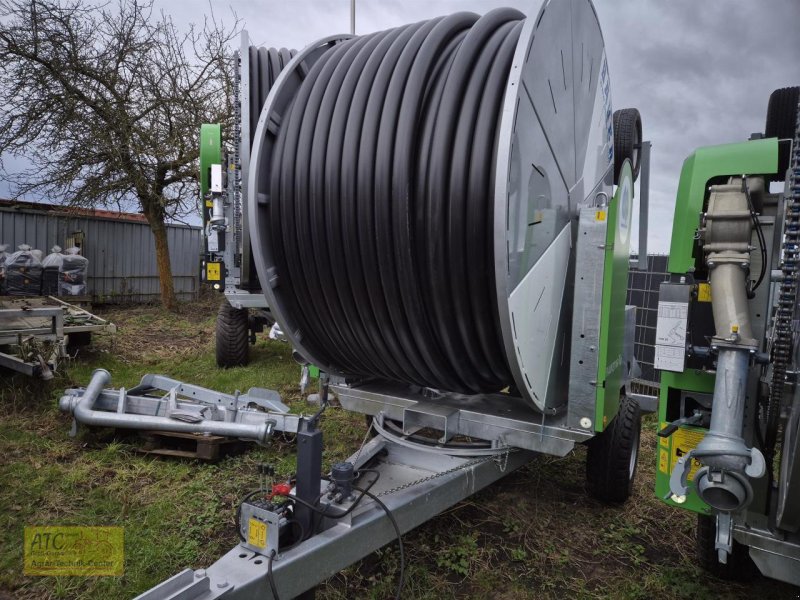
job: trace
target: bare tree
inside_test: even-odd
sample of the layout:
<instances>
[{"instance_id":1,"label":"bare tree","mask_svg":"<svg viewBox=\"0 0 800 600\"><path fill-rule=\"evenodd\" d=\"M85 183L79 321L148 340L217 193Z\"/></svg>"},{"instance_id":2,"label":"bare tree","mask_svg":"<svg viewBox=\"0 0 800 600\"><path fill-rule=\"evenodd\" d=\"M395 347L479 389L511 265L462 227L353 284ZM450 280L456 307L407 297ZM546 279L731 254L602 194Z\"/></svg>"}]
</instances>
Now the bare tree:
<instances>
[{"instance_id":1,"label":"bare tree","mask_svg":"<svg viewBox=\"0 0 800 600\"><path fill-rule=\"evenodd\" d=\"M239 22L229 29L210 16L201 27L192 27L182 34L168 15L154 12L152 0L116 0L115 4L88 5L84 0L0 0L0 155L25 156L32 167L21 173L5 173L17 197L34 192L78 206L123 208L137 202L154 235L162 302L168 308L174 307L175 299L165 223L197 210L197 169L199 125L204 122L228 123L232 80L227 47Z\"/></svg>"}]
</instances>

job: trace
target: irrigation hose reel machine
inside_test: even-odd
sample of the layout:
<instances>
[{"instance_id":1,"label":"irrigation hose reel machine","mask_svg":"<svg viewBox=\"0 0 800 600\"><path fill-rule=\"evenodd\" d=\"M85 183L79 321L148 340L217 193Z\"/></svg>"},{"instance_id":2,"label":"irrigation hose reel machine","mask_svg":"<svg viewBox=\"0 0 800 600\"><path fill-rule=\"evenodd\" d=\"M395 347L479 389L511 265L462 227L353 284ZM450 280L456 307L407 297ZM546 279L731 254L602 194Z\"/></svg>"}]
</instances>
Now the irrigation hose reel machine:
<instances>
[{"instance_id":1,"label":"irrigation hose reel machine","mask_svg":"<svg viewBox=\"0 0 800 600\"><path fill-rule=\"evenodd\" d=\"M700 148L686 159L680 178L668 267L669 279L660 286L654 367L661 369L658 463L655 493L669 505L698 513L697 546L701 565L721 578L745 580L759 571L769 577L800 586L800 389L797 385L797 312L800 265L800 86L775 90L770 97L764 134L755 134L747 141ZM770 183L784 182L782 191L770 190Z\"/></svg>"},{"instance_id":2,"label":"irrigation hose reel machine","mask_svg":"<svg viewBox=\"0 0 800 600\"><path fill-rule=\"evenodd\" d=\"M314 416L298 426L297 474L287 502L276 506L270 494L256 492L239 510L241 543L207 569L184 571L142 595L140 599L238 597L295 596L530 461L536 451L564 457L577 443L589 442L587 473L591 491L607 501L624 501L632 491L640 423L637 399L624 393L632 367L635 311L625 306L635 177L642 171L642 196L646 199L649 143L642 141L638 110L612 111L608 68L598 20L590 0L545 1L535 17L502 8L481 17L467 12L364 36L330 36L299 51L280 72L261 110L250 157L245 208L258 279L283 334L306 362L319 368L344 408L372 416L377 435L327 477L321 477L322 437ZM320 519L318 502L328 503Z\"/></svg>"},{"instance_id":3,"label":"irrigation hose reel machine","mask_svg":"<svg viewBox=\"0 0 800 600\"><path fill-rule=\"evenodd\" d=\"M472 26L460 15L365 37L331 36L303 49L281 73L261 112L251 158L248 205L254 259L272 312L297 353L345 385L335 387L346 407L403 420L396 400L374 398L387 390L406 396L410 387L436 389L436 405L452 403L454 411L469 403L462 395L489 395L507 388L521 400L514 406L535 411L537 421L569 431L567 439L584 440L603 430L615 416L630 360L624 353L625 310L634 174L638 174L642 143L638 112L631 111L633 173L622 170L620 156L615 164L610 87L602 34L590 1L546 2L535 20L510 10L491 12ZM618 198L612 194L615 175L619 179ZM518 445L536 450L536 441Z\"/></svg>"}]
</instances>

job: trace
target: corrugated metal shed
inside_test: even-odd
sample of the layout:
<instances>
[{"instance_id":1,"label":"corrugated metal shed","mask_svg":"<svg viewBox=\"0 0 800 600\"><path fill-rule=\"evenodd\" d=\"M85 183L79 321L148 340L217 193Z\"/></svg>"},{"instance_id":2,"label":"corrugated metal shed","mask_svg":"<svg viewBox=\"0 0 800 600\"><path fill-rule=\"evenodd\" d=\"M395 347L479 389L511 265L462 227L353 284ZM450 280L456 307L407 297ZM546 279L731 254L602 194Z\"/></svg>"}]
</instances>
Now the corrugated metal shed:
<instances>
[{"instance_id":1,"label":"corrugated metal shed","mask_svg":"<svg viewBox=\"0 0 800 600\"><path fill-rule=\"evenodd\" d=\"M24 243L40 249L47 255L54 244L66 248L68 238L83 234L82 254L89 259L88 292L95 302L144 302L158 300L160 290L155 255L153 235L142 215L107 211L72 209L61 206L0 200L0 244L9 244L11 250ZM168 239L175 290L181 300L195 299L199 285L199 260L201 249L201 228L177 224L168 226Z\"/></svg>"}]
</instances>

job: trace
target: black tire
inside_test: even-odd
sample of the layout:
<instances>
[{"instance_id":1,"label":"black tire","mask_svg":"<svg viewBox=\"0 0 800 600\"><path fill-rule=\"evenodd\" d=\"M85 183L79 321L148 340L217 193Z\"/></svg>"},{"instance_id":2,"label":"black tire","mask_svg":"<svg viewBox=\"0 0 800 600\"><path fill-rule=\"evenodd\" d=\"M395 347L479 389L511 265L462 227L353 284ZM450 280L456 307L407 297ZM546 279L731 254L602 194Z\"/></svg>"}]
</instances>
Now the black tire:
<instances>
[{"instance_id":1,"label":"black tire","mask_svg":"<svg viewBox=\"0 0 800 600\"><path fill-rule=\"evenodd\" d=\"M640 407L637 400L622 396L618 413L605 430L588 442L586 473L589 493L595 498L605 503L624 503L632 493L636 470L638 462L641 421Z\"/></svg>"},{"instance_id":2,"label":"black tire","mask_svg":"<svg viewBox=\"0 0 800 600\"><path fill-rule=\"evenodd\" d=\"M221 368L228 368L247 365L249 359L249 315L247 309L236 309L225 299L219 309L216 325L216 363Z\"/></svg>"},{"instance_id":3,"label":"black tire","mask_svg":"<svg viewBox=\"0 0 800 600\"><path fill-rule=\"evenodd\" d=\"M68 340L66 349L68 354L73 355L82 348L90 345L92 340L92 332L74 332L68 334Z\"/></svg>"},{"instance_id":4,"label":"black tire","mask_svg":"<svg viewBox=\"0 0 800 600\"><path fill-rule=\"evenodd\" d=\"M732 553L728 556L727 563L720 563L715 545L716 537L716 517L702 514L698 514L696 534L696 547L698 560L702 568L718 578L729 581L745 582L750 581L758 574L758 569L750 557L748 547L734 540L733 544Z\"/></svg>"},{"instance_id":5,"label":"black tire","mask_svg":"<svg viewBox=\"0 0 800 600\"><path fill-rule=\"evenodd\" d=\"M776 89L770 96L768 104L765 132L765 138L794 139L798 118L798 102L800 98L800 86ZM779 150L778 173L770 178L773 181L783 181L789 165L790 155L790 142L780 143Z\"/></svg>"},{"instance_id":6,"label":"black tire","mask_svg":"<svg viewBox=\"0 0 800 600\"><path fill-rule=\"evenodd\" d=\"M621 170L625 159L630 159L633 171L633 180L637 180L640 170L641 158L642 125L639 111L633 107L615 111L613 115L614 145L614 185L618 184Z\"/></svg>"}]
</instances>

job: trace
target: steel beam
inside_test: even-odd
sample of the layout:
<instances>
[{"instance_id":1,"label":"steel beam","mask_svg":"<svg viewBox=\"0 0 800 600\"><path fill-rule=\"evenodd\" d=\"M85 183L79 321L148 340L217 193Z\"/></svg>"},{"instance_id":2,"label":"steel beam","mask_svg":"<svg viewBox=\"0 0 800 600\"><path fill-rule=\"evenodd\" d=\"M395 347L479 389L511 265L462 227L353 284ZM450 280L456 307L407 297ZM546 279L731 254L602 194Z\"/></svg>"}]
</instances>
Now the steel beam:
<instances>
[{"instance_id":1,"label":"steel beam","mask_svg":"<svg viewBox=\"0 0 800 600\"><path fill-rule=\"evenodd\" d=\"M372 415L382 413L386 418L403 422L406 431L424 426L443 431L443 438L461 435L483 440L502 446L510 446L564 457L573 448L575 443L587 440L592 436L591 432L568 428L564 422L564 415L548 416L536 411L521 398L503 394L487 394L468 396L460 394L442 393L433 398L411 392L407 387L389 383L371 383L357 386L331 385L331 389L346 410Z\"/></svg>"},{"instance_id":2,"label":"steel beam","mask_svg":"<svg viewBox=\"0 0 800 600\"><path fill-rule=\"evenodd\" d=\"M454 457L401 446L382 440L380 446L386 453L375 467L382 475L371 491L380 497L395 518L401 531L406 533L530 461L534 453L519 451L479 460ZM293 598L319 584L356 561L396 539L395 531L385 513L374 501L365 498L349 516L339 521L329 521L327 529L277 557L273 564L273 576L280 598ZM223 597L227 600L251 600L272 598L267 578L268 559L238 545L209 567L193 571L188 569L139 596L136 600L210 600Z\"/></svg>"}]
</instances>

